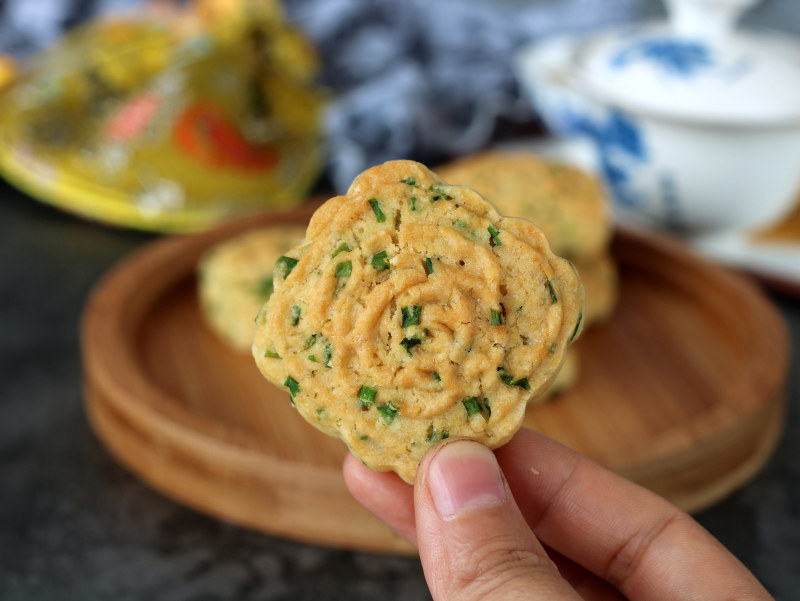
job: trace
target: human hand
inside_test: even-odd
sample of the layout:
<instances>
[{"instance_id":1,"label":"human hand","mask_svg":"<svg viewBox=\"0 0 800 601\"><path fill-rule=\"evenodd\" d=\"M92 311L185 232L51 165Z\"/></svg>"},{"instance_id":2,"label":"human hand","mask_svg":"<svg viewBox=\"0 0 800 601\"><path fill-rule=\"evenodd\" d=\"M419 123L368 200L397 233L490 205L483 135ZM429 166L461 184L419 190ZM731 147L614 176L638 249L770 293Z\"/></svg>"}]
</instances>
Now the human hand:
<instances>
[{"instance_id":1,"label":"human hand","mask_svg":"<svg viewBox=\"0 0 800 601\"><path fill-rule=\"evenodd\" d=\"M374 472L350 454L344 464L345 481L354 498L418 549L427 582L435 601L507 600L520 599L559 601L570 599L652 601L686 599L713 601L773 599L744 566L692 518L658 496L536 432L522 428L508 444L493 453L478 442L448 439L434 446L423 459L413 488L391 472Z\"/></svg>"}]
</instances>

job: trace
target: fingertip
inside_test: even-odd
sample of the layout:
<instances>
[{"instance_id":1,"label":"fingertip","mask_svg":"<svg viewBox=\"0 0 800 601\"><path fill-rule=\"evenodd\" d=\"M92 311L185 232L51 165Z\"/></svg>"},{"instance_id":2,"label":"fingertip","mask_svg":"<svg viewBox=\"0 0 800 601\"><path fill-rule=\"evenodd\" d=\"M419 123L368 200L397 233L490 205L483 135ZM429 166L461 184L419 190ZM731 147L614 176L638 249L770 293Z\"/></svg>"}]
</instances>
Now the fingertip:
<instances>
[{"instance_id":1,"label":"fingertip","mask_svg":"<svg viewBox=\"0 0 800 601\"><path fill-rule=\"evenodd\" d=\"M569 598L548 594L566 592L568 586L558 573L557 569L526 524L511 494L493 452L481 443L466 439L449 439L438 444L427 453L420 466L415 487L416 515L420 556L425 574L434 597L440 599L522 598L522 594L533 597L540 592L544 598Z\"/></svg>"},{"instance_id":2,"label":"fingertip","mask_svg":"<svg viewBox=\"0 0 800 601\"><path fill-rule=\"evenodd\" d=\"M413 488L393 472L382 472L371 469L352 453L348 453L343 463L343 474L346 487L352 496L364 507L410 543L416 545L416 534L413 495Z\"/></svg>"},{"instance_id":3,"label":"fingertip","mask_svg":"<svg viewBox=\"0 0 800 601\"><path fill-rule=\"evenodd\" d=\"M442 519L453 519L461 513L507 502L508 494L505 483L494 453L477 441L456 439L441 444L428 453L420 468L419 478L424 482L424 488L430 494L434 507Z\"/></svg>"},{"instance_id":4,"label":"fingertip","mask_svg":"<svg viewBox=\"0 0 800 601\"><path fill-rule=\"evenodd\" d=\"M368 500L378 492L388 488L402 488L405 484L394 472L385 472L373 470L352 453L348 453L344 460L343 467L343 474L347 488L357 500Z\"/></svg>"},{"instance_id":5,"label":"fingertip","mask_svg":"<svg viewBox=\"0 0 800 601\"><path fill-rule=\"evenodd\" d=\"M348 453L345 457L343 464L343 473L346 484L351 493L355 495L372 476L375 472L369 468L359 459L352 453Z\"/></svg>"}]
</instances>

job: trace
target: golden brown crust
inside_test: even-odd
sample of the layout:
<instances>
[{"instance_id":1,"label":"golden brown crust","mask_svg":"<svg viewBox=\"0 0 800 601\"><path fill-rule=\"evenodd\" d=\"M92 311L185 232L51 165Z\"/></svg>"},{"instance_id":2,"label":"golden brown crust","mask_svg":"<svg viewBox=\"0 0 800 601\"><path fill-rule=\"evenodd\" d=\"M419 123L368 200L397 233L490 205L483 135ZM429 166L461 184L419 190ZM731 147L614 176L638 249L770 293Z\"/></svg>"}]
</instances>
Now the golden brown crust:
<instances>
[{"instance_id":1,"label":"golden brown crust","mask_svg":"<svg viewBox=\"0 0 800 601\"><path fill-rule=\"evenodd\" d=\"M610 207L603 188L597 179L577 167L545 159L529 152L491 150L469 156L439 167L436 171L450 183L471 186L493 203L501 214L528 219L536 224L544 233L556 254L573 260L602 253L608 245L612 229Z\"/></svg>"},{"instance_id":2,"label":"golden brown crust","mask_svg":"<svg viewBox=\"0 0 800 601\"><path fill-rule=\"evenodd\" d=\"M273 382L290 390L296 407L308 421L326 433L341 437L366 464L378 470L393 470L411 482L425 449L442 436L471 436L494 448L507 442L521 424L527 400L545 390L560 368L567 347L581 326L584 293L572 264L553 255L542 232L528 221L500 217L492 205L470 188L449 185L419 162L393 161L362 172L345 195L330 199L312 216L304 244L288 253L290 258L275 273L275 291L259 316L253 354L262 373Z\"/></svg>"}]
</instances>

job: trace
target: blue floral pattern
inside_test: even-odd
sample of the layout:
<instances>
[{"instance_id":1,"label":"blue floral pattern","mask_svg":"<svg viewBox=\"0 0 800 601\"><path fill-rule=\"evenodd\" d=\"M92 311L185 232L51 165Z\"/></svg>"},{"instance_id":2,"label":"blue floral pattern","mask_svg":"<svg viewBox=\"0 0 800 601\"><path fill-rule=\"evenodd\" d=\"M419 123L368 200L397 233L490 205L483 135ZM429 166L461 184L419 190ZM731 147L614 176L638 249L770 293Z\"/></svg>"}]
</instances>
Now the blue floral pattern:
<instances>
[{"instance_id":1,"label":"blue floral pattern","mask_svg":"<svg viewBox=\"0 0 800 601\"><path fill-rule=\"evenodd\" d=\"M666 73L673 76L688 77L703 69L712 68L715 64L710 47L700 42L665 39L650 39L639 41L621 50L613 56L610 63L613 68L619 69L640 60L649 61Z\"/></svg>"},{"instance_id":2,"label":"blue floral pattern","mask_svg":"<svg viewBox=\"0 0 800 601\"><path fill-rule=\"evenodd\" d=\"M635 122L619 111L611 111L605 120L593 120L589 117L566 108L560 115L561 127L574 134L585 135L592 139L597 147L602 174L616 201L620 206L627 208L636 208L642 206L644 199L633 187L630 166L648 163L648 154L644 138L640 129Z\"/></svg>"}]
</instances>

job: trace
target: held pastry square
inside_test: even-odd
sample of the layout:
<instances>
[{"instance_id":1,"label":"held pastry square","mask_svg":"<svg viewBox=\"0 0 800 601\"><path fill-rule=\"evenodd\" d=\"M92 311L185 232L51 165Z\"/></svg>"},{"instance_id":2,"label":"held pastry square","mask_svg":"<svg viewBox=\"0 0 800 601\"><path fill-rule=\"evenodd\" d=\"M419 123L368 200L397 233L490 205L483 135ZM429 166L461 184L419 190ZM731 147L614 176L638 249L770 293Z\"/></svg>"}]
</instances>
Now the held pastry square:
<instances>
[{"instance_id":1,"label":"held pastry square","mask_svg":"<svg viewBox=\"0 0 800 601\"><path fill-rule=\"evenodd\" d=\"M253 352L258 367L267 379L287 390L294 405L305 419L327 434L340 437L364 463L376 470L395 470L405 481L412 482L424 451L437 440L451 436L468 436L494 448L506 443L520 427L528 400L544 391L559 371L567 348L581 330L584 292L573 266L552 253L544 236L530 221L501 217L490 203L471 188L449 185L419 162L393 161L369 169L357 177L346 195L332 198L316 211L308 226L305 242L279 259L274 270L274 292L258 316Z\"/></svg>"}]
</instances>

